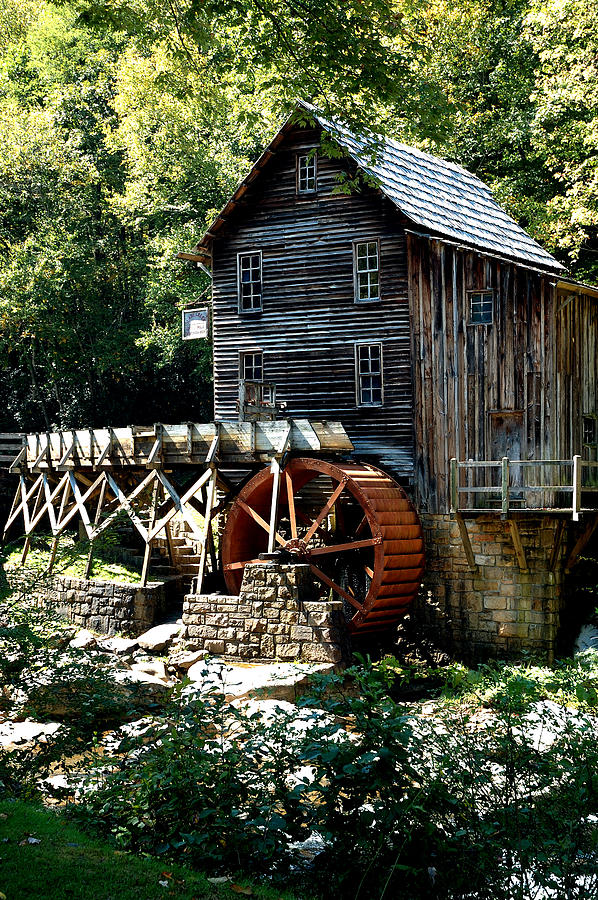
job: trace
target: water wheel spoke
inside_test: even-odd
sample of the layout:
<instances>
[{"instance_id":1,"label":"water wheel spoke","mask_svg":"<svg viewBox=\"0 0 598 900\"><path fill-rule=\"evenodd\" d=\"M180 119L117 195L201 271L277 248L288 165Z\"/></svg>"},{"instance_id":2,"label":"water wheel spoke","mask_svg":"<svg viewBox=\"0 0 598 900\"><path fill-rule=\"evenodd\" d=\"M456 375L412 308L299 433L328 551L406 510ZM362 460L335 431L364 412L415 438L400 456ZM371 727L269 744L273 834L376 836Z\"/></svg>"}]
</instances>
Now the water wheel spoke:
<instances>
[{"instance_id":1,"label":"water wheel spoke","mask_svg":"<svg viewBox=\"0 0 598 900\"><path fill-rule=\"evenodd\" d=\"M294 491L291 477L289 471L285 469L285 479L288 505L291 533L292 539L296 539L298 535L297 530L297 520L295 508Z\"/></svg>"},{"instance_id":2,"label":"water wheel spoke","mask_svg":"<svg viewBox=\"0 0 598 900\"><path fill-rule=\"evenodd\" d=\"M320 512L303 539L306 545L308 544L323 521L329 513L347 484L347 477L340 480L328 501Z\"/></svg>"},{"instance_id":3,"label":"water wheel spoke","mask_svg":"<svg viewBox=\"0 0 598 900\"><path fill-rule=\"evenodd\" d=\"M242 569L247 565L252 564L258 563L260 562L259 558L254 558L243 561L235 562L230 563L224 566L224 571L232 571Z\"/></svg>"},{"instance_id":4,"label":"water wheel spoke","mask_svg":"<svg viewBox=\"0 0 598 900\"><path fill-rule=\"evenodd\" d=\"M237 502L242 509L259 525L263 528L268 535L270 534L270 526L268 522L259 515L256 511L240 498L238 497ZM275 532L274 537L277 542L283 547L286 545L286 541L282 538L278 532Z\"/></svg>"},{"instance_id":5,"label":"water wheel spoke","mask_svg":"<svg viewBox=\"0 0 598 900\"><path fill-rule=\"evenodd\" d=\"M368 566L365 566L364 569L369 578L373 580L374 576L374 572L373 569Z\"/></svg>"},{"instance_id":6,"label":"water wheel spoke","mask_svg":"<svg viewBox=\"0 0 598 900\"><path fill-rule=\"evenodd\" d=\"M368 523L367 516L364 515L362 519L354 533L356 537L360 536L359 535L364 529Z\"/></svg>"},{"instance_id":7,"label":"water wheel spoke","mask_svg":"<svg viewBox=\"0 0 598 900\"><path fill-rule=\"evenodd\" d=\"M305 525L310 526L312 523L312 519L305 514L300 510L296 508L296 517L298 521ZM328 540L330 536L328 532L323 529L319 527L316 529L316 533L324 540Z\"/></svg>"},{"instance_id":8,"label":"water wheel spoke","mask_svg":"<svg viewBox=\"0 0 598 900\"><path fill-rule=\"evenodd\" d=\"M310 563L310 567L312 571L316 576L319 579L336 593L345 599L354 607L360 611L364 611L364 607L349 592L345 590L314 565Z\"/></svg>"},{"instance_id":9,"label":"water wheel spoke","mask_svg":"<svg viewBox=\"0 0 598 900\"><path fill-rule=\"evenodd\" d=\"M372 538L359 541L355 541L321 547L313 548L310 552L310 556L323 555L333 553L339 553L350 550L360 549L377 545L381 540L378 538Z\"/></svg>"}]
</instances>

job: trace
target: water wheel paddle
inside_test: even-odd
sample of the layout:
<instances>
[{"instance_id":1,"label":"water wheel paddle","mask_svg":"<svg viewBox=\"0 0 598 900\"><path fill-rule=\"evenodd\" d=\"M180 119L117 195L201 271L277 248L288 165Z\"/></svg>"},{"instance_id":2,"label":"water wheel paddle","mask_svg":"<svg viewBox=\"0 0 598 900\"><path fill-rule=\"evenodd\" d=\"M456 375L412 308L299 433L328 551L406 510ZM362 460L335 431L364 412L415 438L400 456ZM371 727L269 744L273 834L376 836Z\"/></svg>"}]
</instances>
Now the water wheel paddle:
<instances>
[{"instance_id":1,"label":"water wheel paddle","mask_svg":"<svg viewBox=\"0 0 598 900\"><path fill-rule=\"evenodd\" d=\"M415 510L403 490L390 476L369 464L356 462L336 463L310 458L294 458L282 471L274 537L276 547L287 551L299 562L308 563L326 595L331 591L344 600L350 631L355 635L383 632L395 625L405 613L419 588L424 567L424 546L421 524ZM227 588L232 593L239 593L244 567L267 549L270 530L272 495L275 476L269 467L256 474L243 488L232 504L222 536L222 560Z\"/></svg>"}]
</instances>

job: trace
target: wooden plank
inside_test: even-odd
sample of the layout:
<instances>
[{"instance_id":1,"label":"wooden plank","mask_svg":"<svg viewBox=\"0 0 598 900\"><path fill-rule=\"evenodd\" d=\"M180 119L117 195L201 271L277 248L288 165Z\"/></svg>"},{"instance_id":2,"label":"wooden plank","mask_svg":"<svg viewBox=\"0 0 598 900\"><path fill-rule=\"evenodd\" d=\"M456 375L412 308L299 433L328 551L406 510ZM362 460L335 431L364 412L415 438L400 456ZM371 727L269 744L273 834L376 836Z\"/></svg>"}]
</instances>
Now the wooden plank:
<instances>
[{"instance_id":1,"label":"wooden plank","mask_svg":"<svg viewBox=\"0 0 598 900\"><path fill-rule=\"evenodd\" d=\"M562 545L563 537L565 530L565 519L559 519L556 526L554 540L549 561L549 570L554 573L559 558Z\"/></svg>"}]
</instances>

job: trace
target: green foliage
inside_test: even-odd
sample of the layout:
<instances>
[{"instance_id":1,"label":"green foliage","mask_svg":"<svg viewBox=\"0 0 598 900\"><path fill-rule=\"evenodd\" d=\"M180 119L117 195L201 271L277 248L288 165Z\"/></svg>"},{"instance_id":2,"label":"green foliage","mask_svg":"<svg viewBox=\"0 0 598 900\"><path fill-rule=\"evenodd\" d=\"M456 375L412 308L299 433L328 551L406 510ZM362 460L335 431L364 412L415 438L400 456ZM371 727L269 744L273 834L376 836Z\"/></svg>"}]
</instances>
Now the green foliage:
<instances>
[{"instance_id":1,"label":"green foliage","mask_svg":"<svg viewBox=\"0 0 598 900\"><path fill-rule=\"evenodd\" d=\"M496 708L484 713L478 705L439 702L432 712L396 703L389 695L392 672L366 665L322 678L314 695L301 701L301 714L280 704L226 704L221 684L186 689L150 730L122 745L110 771L104 756L82 799L87 819L116 836L124 847L189 861L217 872L236 867L294 880L319 896L395 898L536 898L546 891L581 900L598 896L596 868L598 805L596 721L592 714L540 702L525 677L506 676Z\"/></svg>"}]
</instances>

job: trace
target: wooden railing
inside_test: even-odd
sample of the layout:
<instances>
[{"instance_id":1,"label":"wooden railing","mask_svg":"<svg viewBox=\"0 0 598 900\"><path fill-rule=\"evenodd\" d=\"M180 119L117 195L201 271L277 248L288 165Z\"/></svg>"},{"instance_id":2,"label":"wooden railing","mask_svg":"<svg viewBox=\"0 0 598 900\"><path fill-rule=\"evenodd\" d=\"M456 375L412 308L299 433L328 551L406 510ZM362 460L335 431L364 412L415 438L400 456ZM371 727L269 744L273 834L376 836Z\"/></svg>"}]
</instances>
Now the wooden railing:
<instances>
[{"instance_id":1,"label":"wooden railing","mask_svg":"<svg viewBox=\"0 0 598 900\"><path fill-rule=\"evenodd\" d=\"M459 461L454 458L450 460L450 513L485 513L496 511L505 519L512 511L533 511L571 513L573 520L578 521L581 514L598 512L598 462L584 460L579 454L568 460L512 460L506 457L491 461Z\"/></svg>"}]
</instances>

